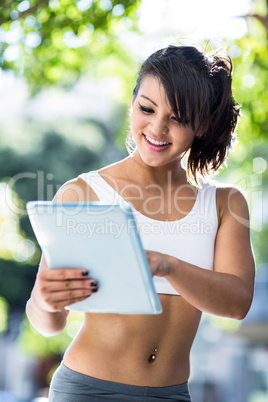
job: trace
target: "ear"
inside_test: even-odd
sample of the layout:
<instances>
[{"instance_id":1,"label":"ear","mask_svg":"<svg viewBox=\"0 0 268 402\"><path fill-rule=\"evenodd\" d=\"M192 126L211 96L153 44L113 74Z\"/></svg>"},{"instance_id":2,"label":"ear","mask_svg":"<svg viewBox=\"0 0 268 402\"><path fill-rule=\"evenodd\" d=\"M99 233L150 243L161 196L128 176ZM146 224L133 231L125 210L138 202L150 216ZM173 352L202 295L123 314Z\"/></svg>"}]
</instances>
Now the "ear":
<instances>
[{"instance_id":1,"label":"ear","mask_svg":"<svg viewBox=\"0 0 268 402\"><path fill-rule=\"evenodd\" d=\"M209 127L209 121L206 121L202 123L202 124L198 129L196 133L196 134L195 138L200 139L207 130Z\"/></svg>"},{"instance_id":2,"label":"ear","mask_svg":"<svg viewBox=\"0 0 268 402\"><path fill-rule=\"evenodd\" d=\"M201 129L199 129L196 134L195 138L200 139L201 135Z\"/></svg>"}]
</instances>

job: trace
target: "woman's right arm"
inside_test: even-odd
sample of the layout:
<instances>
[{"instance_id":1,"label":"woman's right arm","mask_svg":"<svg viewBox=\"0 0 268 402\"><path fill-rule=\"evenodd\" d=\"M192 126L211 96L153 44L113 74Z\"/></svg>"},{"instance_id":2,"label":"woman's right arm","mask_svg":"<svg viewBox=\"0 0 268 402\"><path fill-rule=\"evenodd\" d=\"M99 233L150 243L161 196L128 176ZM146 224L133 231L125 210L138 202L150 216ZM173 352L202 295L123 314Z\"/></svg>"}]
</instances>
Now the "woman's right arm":
<instances>
[{"instance_id":1,"label":"woman's right arm","mask_svg":"<svg viewBox=\"0 0 268 402\"><path fill-rule=\"evenodd\" d=\"M29 320L34 327L43 335L47 337L55 335L61 332L65 327L69 312L65 307L75 302L81 301L88 297L93 293L97 291L97 282L93 279L89 279L89 273L83 269L75 268L49 269L43 256L42 257L34 286L29 300L26 306L26 313ZM97 197L87 184L81 179L77 179L64 185L58 192L53 201L59 202L99 201Z\"/></svg>"}]
</instances>

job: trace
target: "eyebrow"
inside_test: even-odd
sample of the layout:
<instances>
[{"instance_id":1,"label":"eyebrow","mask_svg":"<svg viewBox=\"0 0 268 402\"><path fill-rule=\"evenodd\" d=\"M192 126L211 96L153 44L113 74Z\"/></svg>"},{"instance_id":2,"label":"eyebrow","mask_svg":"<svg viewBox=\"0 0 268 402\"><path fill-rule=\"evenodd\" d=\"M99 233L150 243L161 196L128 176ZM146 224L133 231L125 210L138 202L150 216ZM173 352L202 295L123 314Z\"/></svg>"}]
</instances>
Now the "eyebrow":
<instances>
[{"instance_id":1,"label":"eyebrow","mask_svg":"<svg viewBox=\"0 0 268 402\"><path fill-rule=\"evenodd\" d=\"M151 102L154 106L158 107L158 105L152 100L148 97L142 94L139 96L142 97L146 99Z\"/></svg>"}]
</instances>

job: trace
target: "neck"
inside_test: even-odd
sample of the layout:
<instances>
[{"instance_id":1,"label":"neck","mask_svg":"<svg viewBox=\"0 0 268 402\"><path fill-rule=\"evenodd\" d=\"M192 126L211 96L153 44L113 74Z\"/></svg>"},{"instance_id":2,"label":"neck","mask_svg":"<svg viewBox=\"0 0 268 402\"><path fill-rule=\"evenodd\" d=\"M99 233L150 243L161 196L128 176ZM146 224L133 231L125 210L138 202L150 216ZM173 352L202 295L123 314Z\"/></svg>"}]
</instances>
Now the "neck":
<instances>
[{"instance_id":1,"label":"neck","mask_svg":"<svg viewBox=\"0 0 268 402\"><path fill-rule=\"evenodd\" d=\"M168 183L173 183L179 185L187 184L186 171L182 168L181 163L181 158L166 165L162 166L153 167L146 164L141 158L138 152L136 150L133 155L128 157L127 160L126 172L131 180L135 182L140 185L157 184L161 185L163 187ZM133 180L133 173L135 174Z\"/></svg>"}]
</instances>

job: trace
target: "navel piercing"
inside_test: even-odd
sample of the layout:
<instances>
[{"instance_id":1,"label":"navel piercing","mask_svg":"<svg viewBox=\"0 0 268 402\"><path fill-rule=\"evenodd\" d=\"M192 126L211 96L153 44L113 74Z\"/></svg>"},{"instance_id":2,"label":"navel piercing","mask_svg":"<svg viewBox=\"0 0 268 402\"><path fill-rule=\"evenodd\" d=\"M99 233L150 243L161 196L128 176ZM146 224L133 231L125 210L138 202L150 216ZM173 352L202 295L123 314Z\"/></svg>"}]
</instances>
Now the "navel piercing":
<instances>
[{"instance_id":1,"label":"navel piercing","mask_svg":"<svg viewBox=\"0 0 268 402\"><path fill-rule=\"evenodd\" d=\"M148 360L150 363L155 361L156 357L156 354L154 353L152 354L151 354ZM157 352L159 350L156 348L155 347L154 352Z\"/></svg>"}]
</instances>

